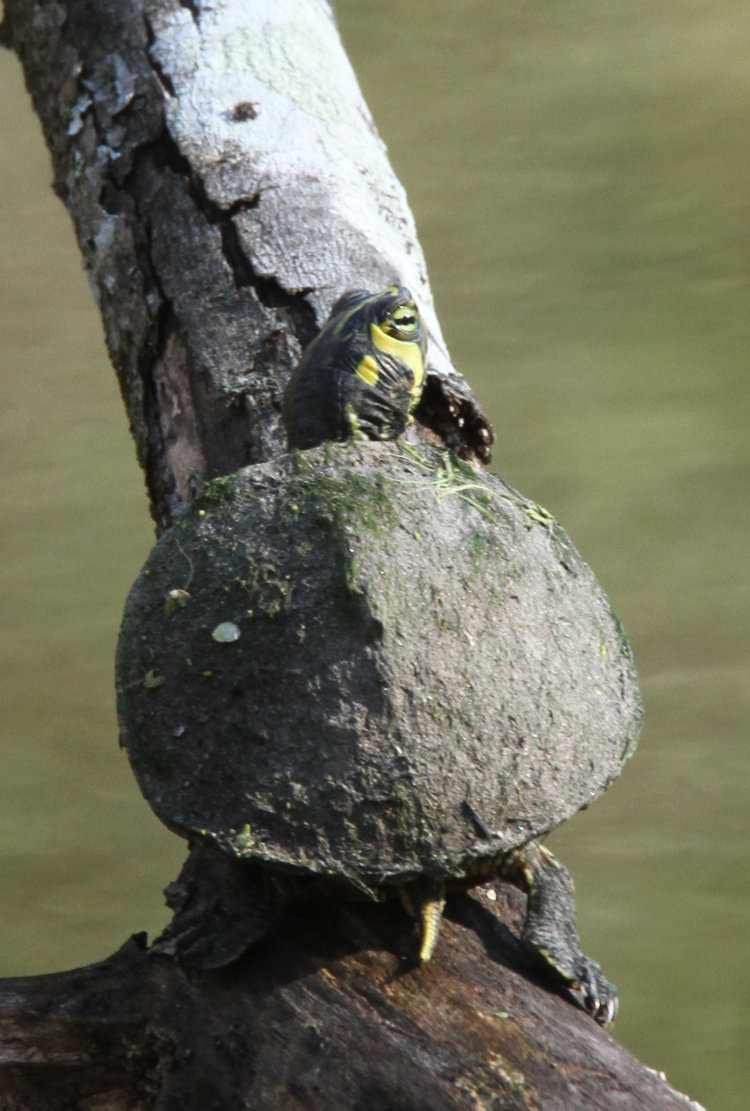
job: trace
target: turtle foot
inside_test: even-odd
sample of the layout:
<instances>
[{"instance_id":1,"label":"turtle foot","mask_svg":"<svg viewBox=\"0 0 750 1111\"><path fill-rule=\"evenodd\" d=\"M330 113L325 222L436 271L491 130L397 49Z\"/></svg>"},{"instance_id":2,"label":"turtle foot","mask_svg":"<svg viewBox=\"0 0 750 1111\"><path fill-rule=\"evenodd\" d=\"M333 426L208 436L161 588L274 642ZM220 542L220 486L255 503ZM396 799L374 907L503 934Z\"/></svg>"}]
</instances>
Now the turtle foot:
<instances>
[{"instance_id":1,"label":"turtle foot","mask_svg":"<svg viewBox=\"0 0 750 1111\"><path fill-rule=\"evenodd\" d=\"M246 863L230 858L210 845L191 846L190 854L177 880L166 889L167 905L175 911L173 919L153 945L151 951L177 957L185 966L202 970L221 968L240 958L248 948L268 933L277 914L275 902L257 871Z\"/></svg>"},{"instance_id":2,"label":"turtle foot","mask_svg":"<svg viewBox=\"0 0 750 1111\"><path fill-rule=\"evenodd\" d=\"M421 963L425 963L431 959L437 943L445 900L445 884L441 881L424 877L399 887L400 899L407 912L420 922L420 944L419 959Z\"/></svg>"},{"instance_id":3,"label":"turtle foot","mask_svg":"<svg viewBox=\"0 0 750 1111\"><path fill-rule=\"evenodd\" d=\"M540 968L567 988L573 1000L599 1023L605 1026L615 1021L618 1007L617 989L605 978L598 963L582 954L575 921L575 906L572 880L564 866L546 849L533 841L508 856L502 865L502 877L525 891L527 895L527 913L521 937L523 945Z\"/></svg>"}]
</instances>

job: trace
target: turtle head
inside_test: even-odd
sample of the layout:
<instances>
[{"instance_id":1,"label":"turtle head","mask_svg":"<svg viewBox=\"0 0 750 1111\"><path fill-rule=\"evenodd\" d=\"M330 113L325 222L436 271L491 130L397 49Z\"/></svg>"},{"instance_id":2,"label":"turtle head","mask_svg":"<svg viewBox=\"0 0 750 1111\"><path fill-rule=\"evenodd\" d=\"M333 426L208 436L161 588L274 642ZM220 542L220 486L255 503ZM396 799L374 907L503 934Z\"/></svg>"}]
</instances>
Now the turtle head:
<instances>
[{"instance_id":1,"label":"turtle head","mask_svg":"<svg viewBox=\"0 0 750 1111\"><path fill-rule=\"evenodd\" d=\"M403 432L422 396L427 363L427 334L410 290L395 283L376 293L357 289L344 293L335 303L327 322L305 352L288 385L284 400L284 416L290 447L309 447L326 439L394 439Z\"/></svg>"}]
</instances>

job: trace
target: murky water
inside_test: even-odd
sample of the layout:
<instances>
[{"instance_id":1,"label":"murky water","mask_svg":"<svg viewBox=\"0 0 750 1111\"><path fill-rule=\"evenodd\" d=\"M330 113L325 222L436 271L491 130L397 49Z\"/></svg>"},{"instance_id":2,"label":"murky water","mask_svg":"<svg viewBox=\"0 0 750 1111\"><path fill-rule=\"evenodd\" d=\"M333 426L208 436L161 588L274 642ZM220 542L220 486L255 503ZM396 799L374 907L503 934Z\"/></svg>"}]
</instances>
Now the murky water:
<instances>
[{"instance_id":1,"label":"murky water","mask_svg":"<svg viewBox=\"0 0 750 1111\"><path fill-rule=\"evenodd\" d=\"M444 329L455 359L487 408L499 434L494 467L507 480L554 511L601 579L630 634L643 682L648 719L640 750L608 796L553 837L554 845L576 876L584 943L622 990L618 1039L713 1111L745 1111L750 1083L750 930L748 561L750 453L748 383L750 7L721 1L499 4L494 0L382 0L377 6L338 0L340 25L370 104L415 211ZM116 387L66 215L48 188L50 169L14 60L0 53L0 470L0 624L1 634L0 861L0 973L48 971L104 957L133 930L156 930L164 920L160 890L179 868L183 846L151 817L117 748L111 673L115 636L124 596L151 542L151 526Z\"/></svg>"}]
</instances>

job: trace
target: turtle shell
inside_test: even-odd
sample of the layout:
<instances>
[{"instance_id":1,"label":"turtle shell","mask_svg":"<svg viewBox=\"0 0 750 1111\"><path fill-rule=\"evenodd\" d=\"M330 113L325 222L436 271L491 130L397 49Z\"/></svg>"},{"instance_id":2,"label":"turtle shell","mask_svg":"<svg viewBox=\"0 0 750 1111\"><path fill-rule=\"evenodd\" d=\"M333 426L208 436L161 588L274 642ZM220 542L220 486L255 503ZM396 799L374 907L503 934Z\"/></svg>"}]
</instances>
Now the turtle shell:
<instances>
[{"instance_id":1,"label":"turtle shell","mask_svg":"<svg viewBox=\"0 0 750 1111\"><path fill-rule=\"evenodd\" d=\"M642 714L636 677L626 637L594 577L553 517L493 476L476 472L444 449L393 443L346 443L296 452L215 481L153 549L128 598L117 652L117 687L121 738L144 794L162 820L183 835L202 834L230 853L294 871L334 876L370 889L425 874L461 879L486 862L553 828L604 792L633 750Z\"/></svg>"}]
</instances>

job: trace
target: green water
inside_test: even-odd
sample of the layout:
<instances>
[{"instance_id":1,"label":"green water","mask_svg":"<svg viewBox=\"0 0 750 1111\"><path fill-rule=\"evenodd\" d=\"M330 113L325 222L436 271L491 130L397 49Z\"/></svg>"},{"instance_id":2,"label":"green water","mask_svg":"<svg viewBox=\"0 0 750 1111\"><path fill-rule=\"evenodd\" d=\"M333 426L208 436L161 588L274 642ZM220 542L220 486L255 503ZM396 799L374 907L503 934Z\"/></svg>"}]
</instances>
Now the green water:
<instances>
[{"instance_id":1,"label":"green water","mask_svg":"<svg viewBox=\"0 0 750 1111\"><path fill-rule=\"evenodd\" d=\"M617 1038L712 1111L746 1111L750 1086L750 931L749 582L750 393L748 389L750 5L716 0L500 3L495 0L414 0L410 5L339 0L339 21L361 83L415 212L447 341L497 428L494 470L555 512L599 576L630 633L642 679L648 719L639 752L606 798L554 836L554 845L576 876L583 941L622 991ZM123 598L152 541L147 506L116 387L66 214L49 189L49 163L13 57L0 53L0 635L1 974L55 970L105 957L133 930L156 931L165 920L160 891L182 862L182 846L151 817L117 748L111 660Z\"/></svg>"}]
</instances>

